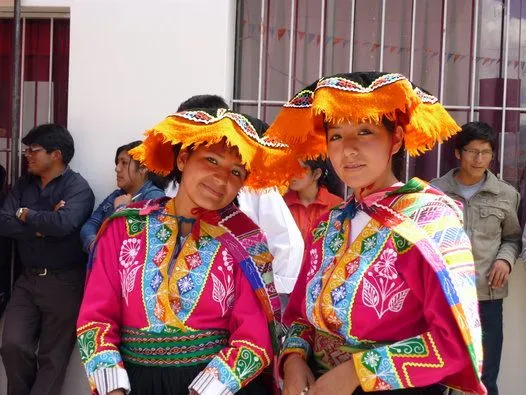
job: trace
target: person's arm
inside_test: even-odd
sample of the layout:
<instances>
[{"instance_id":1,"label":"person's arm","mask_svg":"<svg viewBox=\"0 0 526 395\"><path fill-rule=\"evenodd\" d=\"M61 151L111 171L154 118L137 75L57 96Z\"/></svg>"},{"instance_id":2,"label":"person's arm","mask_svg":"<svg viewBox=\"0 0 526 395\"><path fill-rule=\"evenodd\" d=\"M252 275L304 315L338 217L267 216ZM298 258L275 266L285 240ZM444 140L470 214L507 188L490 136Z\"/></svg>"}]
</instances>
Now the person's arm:
<instances>
[{"instance_id":1,"label":"person's arm","mask_svg":"<svg viewBox=\"0 0 526 395\"><path fill-rule=\"evenodd\" d=\"M160 198L165 196L165 192L163 190L156 188L152 188L152 189L135 199L135 201L148 200L152 199L152 200Z\"/></svg>"},{"instance_id":2,"label":"person's arm","mask_svg":"<svg viewBox=\"0 0 526 395\"><path fill-rule=\"evenodd\" d=\"M118 232L119 226L124 226L123 219L115 219L110 223L98 242L99 247L96 252L77 321L77 343L80 353L92 390L97 390L99 394L106 394L119 389L130 390L130 383L127 373L124 368L119 350L121 340L120 335L121 324L122 294L119 273L119 254L120 238Z\"/></svg>"},{"instance_id":3,"label":"person's arm","mask_svg":"<svg viewBox=\"0 0 526 395\"><path fill-rule=\"evenodd\" d=\"M307 361L312 351L314 336L314 329L307 318L306 311L306 292L307 284L312 277L312 274L316 272L319 261L315 258L318 253L318 249L310 243L311 237L309 237L306 248L300 273L290 296L289 302L285 311L283 319L284 326L288 327L287 334L283 343L278 365L281 371L283 371L283 365L288 356L292 354L298 355L305 361Z\"/></svg>"},{"instance_id":4,"label":"person's arm","mask_svg":"<svg viewBox=\"0 0 526 395\"><path fill-rule=\"evenodd\" d=\"M231 312L229 333L230 331L229 345L219 352L199 374L189 386L189 390L194 391L200 395L214 395L219 394L226 395L235 393L245 386L262 372L271 363L273 356L271 337L267 320L262 306L241 268L237 267L235 278L235 301Z\"/></svg>"},{"instance_id":5,"label":"person's arm","mask_svg":"<svg viewBox=\"0 0 526 395\"><path fill-rule=\"evenodd\" d=\"M521 237L522 233L518 217L518 210L520 199L518 192L513 195L514 201L512 203L513 210L509 212L502 223L502 233L501 244L495 260L504 260L510 265L510 269L513 267L521 249Z\"/></svg>"},{"instance_id":6,"label":"person's arm","mask_svg":"<svg viewBox=\"0 0 526 395\"><path fill-rule=\"evenodd\" d=\"M23 182L19 181L13 188L6 198L3 205L0 209L0 232L0 236L8 237L20 240L27 240L36 239L37 235L35 230L25 224L16 217L16 213L20 206Z\"/></svg>"},{"instance_id":7,"label":"person's arm","mask_svg":"<svg viewBox=\"0 0 526 395\"><path fill-rule=\"evenodd\" d=\"M522 248L521 257L525 263L526 261L526 226L522 234Z\"/></svg>"},{"instance_id":8,"label":"person's arm","mask_svg":"<svg viewBox=\"0 0 526 395\"><path fill-rule=\"evenodd\" d=\"M430 264L422 258L418 259L416 251L413 251L412 260L404 262L405 268L399 263L396 264L409 275L402 274L414 296L422 302L422 307L428 330L417 335L402 339L392 344L357 353L353 355L355 370L364 391L392 390L415 387L423 387L441 382L444 378L470 367L471 363L469 353L437 276Z\"/></svg>"},{"instance_id":9,"label":"person's arm","mask_svg":"<svg viewBox=\"0 0 526 395\"><path fill-rule=\"evenodd\" d=\"M436 245L436 253L432 246L429 253L432 258L439 253L444 259L435 258L429 263L415 247L405 255L398 255L397 267L413 294L421 303L426 326L425 331L394 343L358 353L353 355L355 370L362 388L367 392L382 389L390 390L431 385L456 377L456 384L465 386L462 390L470 393L485 394L485 390L480 380L480 368L482 364L482 348L474 265L469 239L463 229L460 220L462 213L452 200L444 198L436 201L433 208L442 224L436 227L431 223L422 226L422 232L428 232L429 245ZM441 207L443 212L437 212Z\"/></svg>"},{"instance_id":10,"label":"person's arm","mask_svg":"<svg viewBox=\"0 0 526 395\"><path fill-rule=\"evenodd\" d=\"M89 254L92 243L95 241L98 232L103 222L108 216L108 214L113 212L113 203L116 197L120 194L120 190L116 190L106 197L100 205L96 209L92 214L89 219L85 222L80 231L80 235L83 247L83 248Z\"/></svg>"},{"instance_id":11,"label":"person's arm","mask_svg":"<svg viewBox=\"0 0 526 395\"><path fill-rule=\"evenodd\" d=\"M56 211L37 211L28 209L25 218L25 223L31 226L31 228L45 236L63 237L73 233L76 229L80 228L89 216L93 209L94 203L94 196L92 191L88 184L82 179L76 179L66 186L66 190L62 199L65 203L63 207Z\"/></svg>"}]
</instances>

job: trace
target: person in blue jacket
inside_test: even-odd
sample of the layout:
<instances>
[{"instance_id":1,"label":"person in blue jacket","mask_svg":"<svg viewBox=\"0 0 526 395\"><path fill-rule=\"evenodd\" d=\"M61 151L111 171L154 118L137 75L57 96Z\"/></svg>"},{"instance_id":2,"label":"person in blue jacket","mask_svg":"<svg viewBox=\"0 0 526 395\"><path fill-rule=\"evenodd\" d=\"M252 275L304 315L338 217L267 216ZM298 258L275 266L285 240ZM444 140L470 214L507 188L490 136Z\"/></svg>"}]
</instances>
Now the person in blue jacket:
<instances>
[{"instance_id":1,"label":"person in blue jacket","mask_svg":"<svg viewBox=\"0 0 526 395\"><path fill-rule=\"evenodd\" d=\"M80 234L84 250L89 253L93 245L100 227L104 221L117 209L137 201L155 199L165 196L164 189L166 185L165 179L149 171L128 155L128 151L142 143L138 140L122 146L117 149L115 157L115 168L117 185L118 189L114 190L110 195L105 198L82 227Z\"/></svg>"}]
</instances>

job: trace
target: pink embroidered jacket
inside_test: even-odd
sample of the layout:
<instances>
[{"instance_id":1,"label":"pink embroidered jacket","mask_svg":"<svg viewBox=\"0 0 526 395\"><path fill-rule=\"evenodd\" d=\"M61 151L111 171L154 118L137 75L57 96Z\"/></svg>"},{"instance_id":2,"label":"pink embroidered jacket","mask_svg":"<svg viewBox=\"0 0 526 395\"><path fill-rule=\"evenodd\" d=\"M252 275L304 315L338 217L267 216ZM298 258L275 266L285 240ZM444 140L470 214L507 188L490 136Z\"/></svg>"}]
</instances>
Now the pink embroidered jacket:
<instances>
[{"instance_id":1,"label":"pink embroidered jacket","mask_svg":"<svg viewBox=\"0 0 526 395\"><path fill-rule=\"evenodd\" d=\"M461 225L462 214L451 199L422 181L414 179L404 186L387 190L367 198L358 208L353 201L325 215L311 233L302 268L284 317L284 324L290 326L281 356L281 362L289 353L296 353L306 359L312 357L318 375L345 361L353 360L358 378L364 391L394 390L403 388L420 387L441 383L470 393L485 394L486 390L480 380L482 356L480 323L475 284L473 259L469 241ZM354 241L350 240L351 228L359 225L359 217L364 225Z\"/></svg>"},{"instance_id":2,"label":"pink embroidered jacket","mask_svg":"<svg viewBox=\"0 0 526 395\"><path fill-rule=\"evenodd\" d=\"M93 393L105 394L114 389L131 387L122 361L151 366L173 366L203 363L208 365L194 381L199 387L199 393L235 393L263 371L271 362L274 354L271 335L274 311L280 311L272 281L271 257L263 234L251 220L233 206L218 215L216 223L212 224L203 219L196 222L199 235L196 240L191 236L178 248L178 225L172 206L162 201L139 208L124 210L109 222L98 242L78 321L78 344ZM241 246L246 255L243 261L230 251ZM179 344L184 341L189 342L184 347ZM232 235L236 236L236 241L232 242Z\"/></svg>"}]
</instances>

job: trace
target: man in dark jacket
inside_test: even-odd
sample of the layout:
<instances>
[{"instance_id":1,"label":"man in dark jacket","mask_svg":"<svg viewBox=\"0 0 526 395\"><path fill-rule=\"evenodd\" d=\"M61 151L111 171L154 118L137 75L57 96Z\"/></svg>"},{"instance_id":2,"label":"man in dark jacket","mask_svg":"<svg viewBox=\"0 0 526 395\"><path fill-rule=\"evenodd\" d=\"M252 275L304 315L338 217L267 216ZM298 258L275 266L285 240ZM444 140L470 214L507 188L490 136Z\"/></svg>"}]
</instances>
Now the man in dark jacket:
<instances>
[{"instance_id":1,"label":"man in dark jacket","mask_svg":"<svg viewBox=\"0 0 526 395\"><path fill-rule=\"evenodd\" d=\"M10 278L11 248L11 239L4 237L0 237L0 317L2 316L9 296ZM7 175L4 167L0 165L0 207L2 207L6 193Z\"/></svg>"},{"instance_id":2,"label":"man in dark jacket","mask_svg":"<svg viewBox=\"0 0 526 395\"><path fill-rule=\"evenodd\" d=\"M80 228L92 212L94 201L94 195L85 179L67 166L74 154L74 142L66 128L55 124L43 124L32 129L22 141L27 147L24 151L28 164L28 174L20 179L7 196L0 212L0 236L10 237L16 241L19 261L22 267L22 273L15 283L12 296L6 308L1 353L8 380L8 395L41 394L59 394L75 339L75 324L83 293L86 257L82 250L79 234Z\"/></svg>"},{"instance_id":3,"label":"man in dark jacket","mask_svg":"<svg viewBox=\"0 0 526 395\"><path fill-rule=\"evenodd\" d=\"M521 248L521 232L517 212L520 200L519 194L514 187L499 179L488 169L494 156L495 140L493 131L489 124L481 122L471 122L462 126L462 130L455 138L455 155L459 161L459 168L452 170L443 176L430 182L449 196L463 204L464 218L464 227L471 241L476 273L476 281L482 330L482 339L484 356L482 376L482 380L488 391L488 395L499 395L497 380L499 372L503 340L503 300L508 294L508 279Z\"/></svg>"}]
</instances>

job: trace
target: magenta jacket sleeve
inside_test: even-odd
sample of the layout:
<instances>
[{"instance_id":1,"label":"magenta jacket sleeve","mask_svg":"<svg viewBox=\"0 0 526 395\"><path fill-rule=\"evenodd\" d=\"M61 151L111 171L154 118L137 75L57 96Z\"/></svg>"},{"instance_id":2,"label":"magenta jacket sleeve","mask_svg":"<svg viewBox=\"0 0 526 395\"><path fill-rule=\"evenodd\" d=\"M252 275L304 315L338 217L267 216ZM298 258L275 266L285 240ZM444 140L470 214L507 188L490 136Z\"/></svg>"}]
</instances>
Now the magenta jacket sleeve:
<instances>
[{"instance_id":1,"label":"magenta jacket sleeve","mask_svg":"<svg viewBox=\"0 0 526 395\"><path fill-rule=\"evenodd\" d=\"M311 259L313 254L318 254L318 251L312 243L311 236L307 240L302 266L296 283L285 312L283 319L283 323L288 329L279 360L279 368L281 373L283 363L286 357L290 354L294 353L299 355L306 361L312 350L314 335L314 329L308 320L306 314L306 289L309 278L316 270L315 264L319 261Z\"/></svg>"},{"instance_id":2,"label":"magenta jacket sleeve","mask_svg":"<svg viewBox=\"0 0 526 395\"><path fill-rule=\"evenodd\" d=\"M120 338L122 299L121 285L119 277L119 254L118 247L122 244L117 230L123 220L119 218L112 221L98 241L96 253L91 271L88 276L84 298L81 306L77 324L77 341L81 356L92 390L98 389L98 393L103 394L117 388L129 386L119 350ZM120 385L113 388L109 388L98 382L103 371L110 372L120 381Z\"/></svg>"},{"instance_id":3,"label":"magenta jacket sleeve","mask_svg":"<svg viewBox=\"0 0 526 395\"><path fill-rule=\"evenodd\" d=\"M190 388L195 390L200 394L226 394L235 393L245 386L271 364L274 357L268 323L260 303L248 281L241 269L237 268L235 275L235 301L231 311L229 345L218 353L207 366L193 382Z\"/></svg>"}]
</instances>

